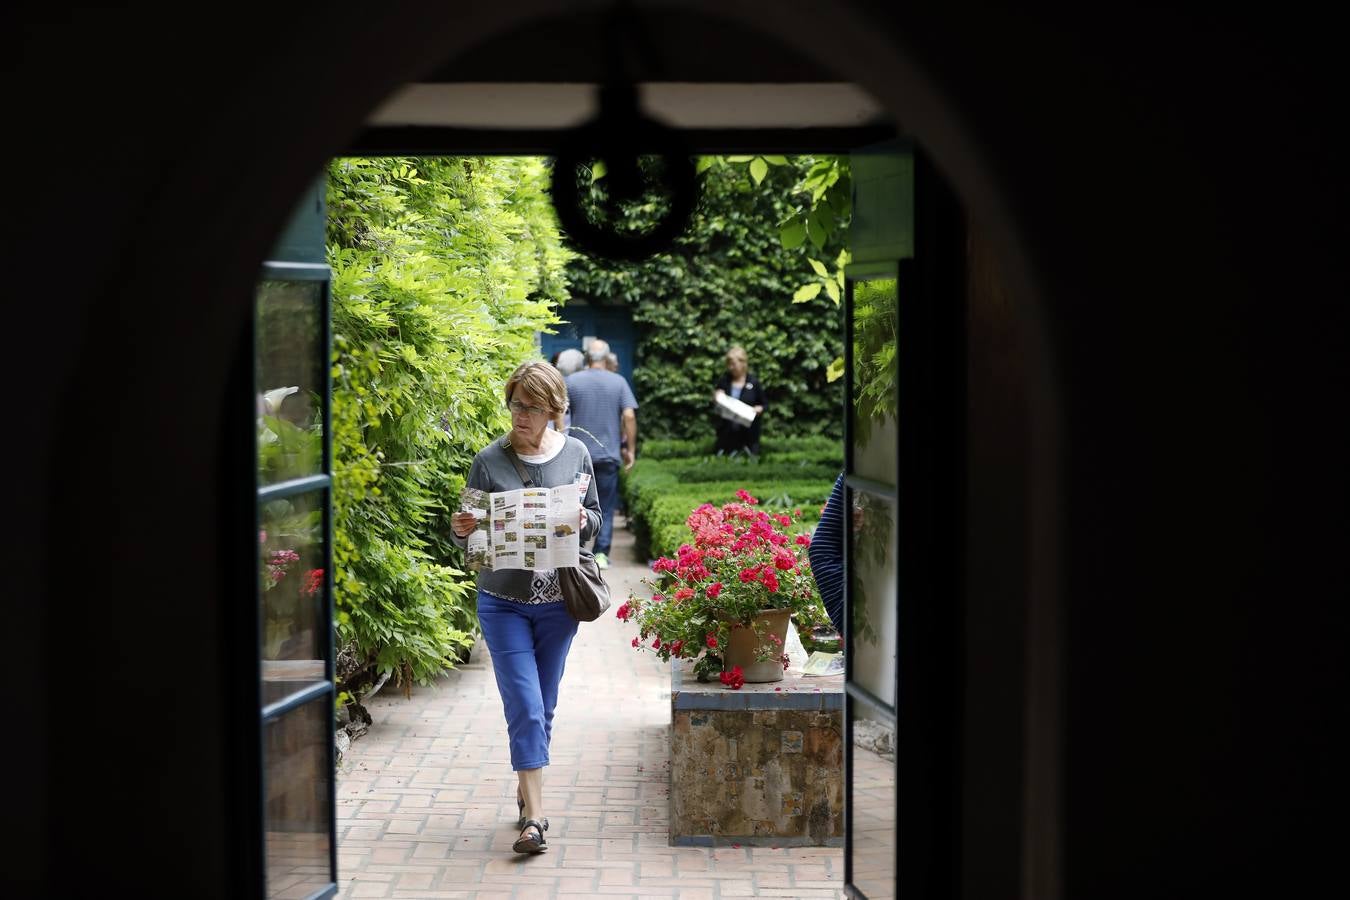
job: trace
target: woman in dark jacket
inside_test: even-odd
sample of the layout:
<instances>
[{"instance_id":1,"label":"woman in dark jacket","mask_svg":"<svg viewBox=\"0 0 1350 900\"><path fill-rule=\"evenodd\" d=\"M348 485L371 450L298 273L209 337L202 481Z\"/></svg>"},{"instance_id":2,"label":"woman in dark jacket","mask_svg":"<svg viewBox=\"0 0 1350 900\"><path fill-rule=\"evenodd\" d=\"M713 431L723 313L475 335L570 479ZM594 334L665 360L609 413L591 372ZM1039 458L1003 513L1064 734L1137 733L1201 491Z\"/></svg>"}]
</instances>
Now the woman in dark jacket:
<instances>
[{"instance_id":1,"label":"woman in dark jacket","mask_svg":"<svg viewBox=\"0 0 1350 900\"><path fill-rule=\"evenodd\" d=\"M739 346L733 346L726 353L727 372L719 378L715 387L714 402L719 394L726 394L752 407L756 414L752 423L747 426L727 418L718 416L716 450L720 453L730 453L741 449L757 456L760 450L760 435L761 421L766 402L764 388L748 369L748 360L745 350Z\"/></svg>"}]
</instances>

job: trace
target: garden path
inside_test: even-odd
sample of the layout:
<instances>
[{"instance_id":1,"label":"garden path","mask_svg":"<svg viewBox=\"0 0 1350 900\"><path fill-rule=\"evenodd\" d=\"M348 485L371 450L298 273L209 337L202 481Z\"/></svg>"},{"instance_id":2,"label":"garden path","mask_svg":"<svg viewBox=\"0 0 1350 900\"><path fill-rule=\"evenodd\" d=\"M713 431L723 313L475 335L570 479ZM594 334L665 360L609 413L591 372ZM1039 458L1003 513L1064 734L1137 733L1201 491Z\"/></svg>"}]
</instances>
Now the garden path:
<instances>
[{"instance_id":1,"label":"garden path","mask_svg":"<svg viewBox=\"0 0 1350 900\"><path fill-rule=\"evenodd\" d=\"M572 649L562 686L544 792L550 827L547 853L523 858L509 849L516 836L515 775L510 771L505 725L486 649L478 645L470 662L404 699L399 692L380 693L369 704L375 724L347 752L337 783L340 897L459 898L494 900L590 896L698 900L738 897L841 897L843 862L839 848L678 848L668 846L669 668L654 655L630 649L631 628L610 615L582 626ZM606 574L618 606L648 570L634 557L632 536L620 518L614 531L613 565Z\"/></svg>"}]
</instances>

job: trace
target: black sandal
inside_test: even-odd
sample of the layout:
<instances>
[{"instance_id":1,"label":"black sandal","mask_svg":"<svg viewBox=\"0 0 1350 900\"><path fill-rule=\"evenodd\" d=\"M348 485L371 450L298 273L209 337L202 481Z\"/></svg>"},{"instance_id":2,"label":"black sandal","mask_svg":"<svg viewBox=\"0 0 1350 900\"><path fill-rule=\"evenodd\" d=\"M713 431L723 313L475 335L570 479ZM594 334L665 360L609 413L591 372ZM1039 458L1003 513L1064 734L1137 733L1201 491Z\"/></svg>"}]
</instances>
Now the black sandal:
<instances>
[{"instance_id":1,"label":"black sandal","mask_svg":"<svg viewBox=\"0 0 1350 900\"><path fill-rule=\"evenodd\" d=\"M527 819L520 835L513 845L513 851L522 854L536 854L547 850L547 843L542 833L548 829L548 819L540 821L532 819Z\"/></svg>"}]
</instances>

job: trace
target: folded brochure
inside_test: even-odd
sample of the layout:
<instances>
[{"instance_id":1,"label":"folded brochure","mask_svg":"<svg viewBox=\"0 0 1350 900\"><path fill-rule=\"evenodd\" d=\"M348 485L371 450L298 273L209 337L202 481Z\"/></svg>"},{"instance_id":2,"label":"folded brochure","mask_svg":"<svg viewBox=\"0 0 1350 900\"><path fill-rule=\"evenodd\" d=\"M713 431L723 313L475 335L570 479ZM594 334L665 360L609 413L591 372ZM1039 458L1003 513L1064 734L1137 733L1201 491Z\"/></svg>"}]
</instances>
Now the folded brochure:
<instances>
[{"instance_id":1,"label":"folded brochure","mask_svg":"<svg viewBox=\"0 0 1350 900\"><path fill-rule=\"evenodd\" d=\"M474 571L515 569L538 570L578 565L580 500L589 485L589 477L582 474L576 484L545 488L526 488L494 493L467 487L461 492L461 510L474 514L477 520L476 529L467 537L466 564Z\"/></svg>"}]
</instances>

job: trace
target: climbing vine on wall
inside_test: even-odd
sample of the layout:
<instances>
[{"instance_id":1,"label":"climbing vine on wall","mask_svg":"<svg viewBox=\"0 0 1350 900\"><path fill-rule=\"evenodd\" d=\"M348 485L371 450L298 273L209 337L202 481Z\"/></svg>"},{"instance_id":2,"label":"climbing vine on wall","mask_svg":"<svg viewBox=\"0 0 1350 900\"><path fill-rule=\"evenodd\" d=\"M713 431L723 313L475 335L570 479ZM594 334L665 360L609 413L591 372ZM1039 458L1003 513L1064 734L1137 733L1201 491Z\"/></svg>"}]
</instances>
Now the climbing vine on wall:
<instances>
[{"instance_id":1,"label":"climbing vine on wall","mask_svg":"<svg viewBox=\"0 0 1350 900\"><path fill-rule=\"evenodd\" d=\"M673 250L637 264L619 264L579 255L567 265L572 297L597 305L623 303L632 309L639 342L633 381L640 405L640 438L696 438L711 434L714 423L710 402L714 381L725 371L724 354L734 343L746 348L752 373L767 388L769 403L763 426L764 437L816 434L842 436L842 383L829 368L843 353L839 306L821 278L814 289L803 290L821 256L834 264L843 262L843 228L826 233L811 225L811 236L793 244L783 240L783 232L812 195L801 188L822 161L809 157L763 157L763 170L755 166L758 177L747 177L745 167L712 158L700 162L702 196L690 228ZM628 212L635 220L652 213L636 208ZM825 274L838 286L830 267Z\"/></svg>"},{"instance_id":2,"label":"climbing vine on wall","mask_svg":"<svg viewBox=\"0 0 1350 900\"><path fill-rule=\"evenodd\" d=\"M431 679L461 656L476 632L472 579L456 566L460 557L449 541L448 513L475 453L509 426L500 391L512 369L536 355L534 333L557 321L554 309L565 297L565 252L547 196L546 171L542 160L498 158L344 158L330 163L328 193L328 259L333 271L333 400L335 605L344 687L390 672L406 686Z\"/></svg>"}]
</instances>

